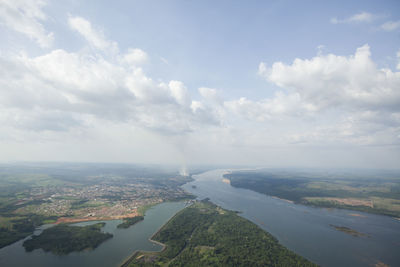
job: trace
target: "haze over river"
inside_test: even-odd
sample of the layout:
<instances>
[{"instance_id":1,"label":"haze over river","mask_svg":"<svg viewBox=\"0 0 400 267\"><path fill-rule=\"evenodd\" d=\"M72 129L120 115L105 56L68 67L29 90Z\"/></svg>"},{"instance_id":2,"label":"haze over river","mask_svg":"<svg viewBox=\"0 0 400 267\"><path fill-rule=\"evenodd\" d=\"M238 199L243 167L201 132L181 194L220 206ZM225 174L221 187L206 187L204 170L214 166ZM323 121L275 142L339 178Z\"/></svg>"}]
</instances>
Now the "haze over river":
<instances>
[{"instance_id":1,"label":"haze over river","mask_svg":"<svg viewBox=\"0 0 400 267\"><path fill-rule=\"evenodd\" d=\"M242 216L252 221L276 237L284 245L293 251L322 266L332 267L343 266L374 266L380 261L392 267L400 266L400 221L391 217L346 210L317 208L303 205L294 204L246 189L235 188L226 183L222 182L224 170L215 170L192 176L196 181L183 185L186 190L196 195L200 199L208 198L216 204L227 209L240 211ZM355 237L335 229L331 225L348 227L366 235L367 236ZM357 213L361 216L353 216Z\"/></svg>"}]
</instances>

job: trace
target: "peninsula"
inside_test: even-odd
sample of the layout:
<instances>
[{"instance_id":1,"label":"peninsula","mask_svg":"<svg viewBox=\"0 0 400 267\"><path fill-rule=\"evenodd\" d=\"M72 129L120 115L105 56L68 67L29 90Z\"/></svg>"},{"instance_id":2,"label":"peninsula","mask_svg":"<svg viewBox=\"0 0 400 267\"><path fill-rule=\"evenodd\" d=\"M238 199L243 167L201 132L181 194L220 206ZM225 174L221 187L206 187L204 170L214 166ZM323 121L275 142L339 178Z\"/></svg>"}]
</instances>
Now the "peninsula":
<instances>
[{"instance_id":1,"label":"peninsula","mask_svg":"<svg viewBox=\"0 0 400 267\"><path fill-rule=\"evenodd\" d=\"M186 208L177 214L152 237L154 241L166 244L162 252L136 252L123 266L219 266L318 266L313 263L289 250L280 244L275 237L263 230L253 223L241 217L235 212L223 209L206 200L204 200Z\"/></svg>"}]
</instances>

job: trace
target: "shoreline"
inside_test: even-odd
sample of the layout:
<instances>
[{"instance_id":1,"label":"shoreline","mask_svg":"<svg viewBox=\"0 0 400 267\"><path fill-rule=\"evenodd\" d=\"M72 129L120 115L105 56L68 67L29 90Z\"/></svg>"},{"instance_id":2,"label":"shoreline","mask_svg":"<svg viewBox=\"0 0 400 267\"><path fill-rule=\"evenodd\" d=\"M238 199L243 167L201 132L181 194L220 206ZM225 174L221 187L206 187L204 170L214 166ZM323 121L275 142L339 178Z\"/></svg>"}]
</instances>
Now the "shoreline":
<instances>
[{"instance_id":1,"label":"shoreline","mask_svg":"<svg viewBox=\"0 0 400 267\"><path fill-rule=\"evenodd\" d=\"M186 206L182 209L169 218L166 223L165 223L158 228L148 239L151 243L154 243L159 245L163 247L162 248L160 251L150 251L140 250L136 250L129 256L124 260L122 262L120 265L117 266L122 267L127 267L136 257L139 253L151 253L153 252L160 253L164 251L166 247L166 244L164 244L155 240L153 240L153 237L159 233L164 226L182 211L188 207L192 205L192 202L191 204Z\"/></svg>"},{"instance_id":2,"label":"shoreline","mask_svg":"<svg viewBox=\"0 0 400 267\"><path fill-rule=\"evenodd\" d=\"M272 198L287 202L292 204L296 204L294 201L282 198L276 196L272 196L270 194L270 197L272 197Z\"/></svg>"}]
</instances>

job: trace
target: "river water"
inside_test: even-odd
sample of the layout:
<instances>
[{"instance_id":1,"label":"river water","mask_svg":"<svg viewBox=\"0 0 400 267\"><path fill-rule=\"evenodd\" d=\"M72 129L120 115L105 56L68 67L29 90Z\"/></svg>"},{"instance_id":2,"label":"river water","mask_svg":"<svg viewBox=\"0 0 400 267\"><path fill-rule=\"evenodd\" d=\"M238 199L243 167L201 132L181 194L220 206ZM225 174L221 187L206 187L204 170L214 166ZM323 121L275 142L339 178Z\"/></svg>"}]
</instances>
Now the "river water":
<instances>
[{"instance_id":1,"label":"river water","mask_svg":"<svg viewBox=\"0 0 400 267\"><path fill-rule=\"evenodd\" d=\"M400 266L400 221L390 217L339 209L326 209L294 204L246 189L235 188L221 181L224 170L216 170L193 176L196 181L183 185L186 190L196 195L199 199L208 198L216 204L224 208L242 212L240 215L250 220L276 237L285 246L291 250L322 266L332 267L345 266L373 266L381 262L393 267ZM330 225L345 226L367 235L360 237L355 237L336 230Z\"/></svg>"},{"instance_id":2,"label":"river water","mask_svg":"<svg viewBox=\"0 0 400 267\"><path fill-rule=\"evenodd\" d=\"M155 206L147 211L144 220L126 229L118 229L117 225L121 223L121 220L104 221L106 224L102 230L114 234L113 238L106 241L94 250L81 252L76 252L61 256L38 249L31 252L26 252L22 245L24 239L17 242L4 248L0 249L0 267L23 267L27 266L38 267L51 267L58 266L73 267L88 266L105 267L120 266L135 250L158 251L162 249L160 245L153 243L148 240L152 235L176 213L185 207L185 203L181 202L167 202ZM77 225L85 225L97 223L101 221L93 221L74 224ZM44 229L52 225L44 225L34 233L38 234Z\"/></svg>"}]
</instances>

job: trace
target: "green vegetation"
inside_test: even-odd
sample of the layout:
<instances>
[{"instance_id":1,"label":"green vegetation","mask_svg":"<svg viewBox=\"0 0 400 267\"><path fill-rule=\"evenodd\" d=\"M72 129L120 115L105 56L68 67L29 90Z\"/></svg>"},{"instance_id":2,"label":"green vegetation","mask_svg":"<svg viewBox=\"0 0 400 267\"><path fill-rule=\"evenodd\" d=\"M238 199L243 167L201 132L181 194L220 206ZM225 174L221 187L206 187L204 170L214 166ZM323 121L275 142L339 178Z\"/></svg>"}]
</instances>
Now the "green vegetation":
<instances>
[{"instance_id":1,"label":"green vegetation","mask_svg":"<svg viewBox=\"0 0 400 267\"><path fill-rule=\"evenodd\" d=\"M356 237L366 236L366 234L361 233L353 229L343 226L329 225L339 231L343 232Z\"/></svg>"},{"instance_id":2,"label":"green vegetation","mask_svg":"<svg viewBox=\"0 0 400 267\"><path fill-rule=\"evenodd\" d=\"M290 251L284 247L271 235L249 221L239 216L235 212L222 209L207 201L201 201L183 210L173 217L159 232L154 235L153 239L166 245L165 249L159 253L152 253L140 252L132 257L124 266L316 266L316 265Z\"/></svg>"},{"instance_id":3,"label":"green vegetation","mask_svg":"<svg viewBox=\"0 0 400 267\"><path fill-rule=\"evenodd\" d=\"M256 171L237 171L229 174L225 174L224 177L230 180L230 184L235 187L250 189L257 192L304 204L332 208L341 208L373 213L400 217L400 174L394 173L372 174L361 174L345 173L327 174L323 172L291 172L275 170L258 170Z\"/></svg>"},{"instance_id":4,"label":"green vegetation","mask_svg":"<svg viewBox=\"0 0 400 267\"><path fill-rule=\"evenodd\" d=\"M118 228L128 228L133 225L140 221L144 220L144 217L142 216L135 216L137 217L128 218L124 218L123 222L116 227Z\"/></svg>"},{"instance_id":5,"label":"green vegetation","mask_svg":"<svg viewBox=\"0 0 400 267\"><path fill-rule=\"evenodd\" d=\"M50 251L56 254L67 254L71 252L97 248L96 247L106 240L113 237L113 235L109 233L105 233L101 232L101 229L106 223L98 223L91 225L81 227L77 226L72 226L65 224L60 224L44 230L40 235L34 236L30 239L25 241L23 245L28 252L41 248L46 252Z\"/></svg>"},{"instance_id":6,"label":"green vegetation","mask_svg":"<svg viewBox=\"0 0 400 267\"><path fill-rule=\"evenodd\" d=\"M32 234L37 226L42 225L46 221L50 220L54 220L54 217L47 217L39 215L31 214L32 215L17 216L9 214L3 214L0 218L0 248L6 246L26 237Z\"/></svg>"}]
</instances>

